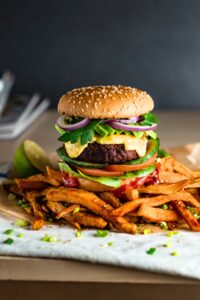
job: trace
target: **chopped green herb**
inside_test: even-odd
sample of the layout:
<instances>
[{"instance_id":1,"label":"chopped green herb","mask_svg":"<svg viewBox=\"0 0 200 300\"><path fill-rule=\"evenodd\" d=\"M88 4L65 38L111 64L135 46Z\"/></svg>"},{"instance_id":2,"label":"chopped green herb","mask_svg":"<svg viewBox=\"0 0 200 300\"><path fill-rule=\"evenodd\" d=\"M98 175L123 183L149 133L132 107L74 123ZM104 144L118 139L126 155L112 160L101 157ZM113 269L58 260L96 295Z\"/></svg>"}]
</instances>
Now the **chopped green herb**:
<instances>
[{"instance_id":1,"label":"chopped green herb","mask_svg":"<svg viewBox=\"0 0 200 300\"><path fill-rule=\"evenodd\" d=\"M17 203L19 207L24 208L30 208L30 205L26 203L25 202L24 200L20 199L20 201L19 199Z\"/></svg>"},{"instance_id":2,"label":"chopped green herb","mask_svg":"<svg viewBox=\"0 0 200 300\"><path fill-rule=\"evenodd\" d=\"M109 246L113 246L114 243L112 242L108 242L107 245Z\"/></svg>"},{"instance_id":3,"label":"chopped green herb","mask_svg":"<svg viewBox=\"0 0 200 300\"><path fill-rule=\"evenodd\" d=\"M197 212L196 214L196 211L194 207L187 206L187 208L193 215L197 220L198 218L199 220L200 216Z\"/></svg>"},{"instance_id":4,"label":"chopped green herb","mask_svg":"<svg viewBox=\"0 0 200 300\"><path fill-rule=\"evenodd\" d=\"M4 239L3 243L9 245L13 244L14 242L14 240L10 238L9 238L5 240Z\"/></svg>"},{"instance_id":5,"label":"chopped green herb","mask_svg":"<svg viewBox=\"0 0 200 300\"><path fill-rule=\"evenodd\" d=\"M11 235L15 232L14 231L13 229L8 229L4 231L4 234Z\"/></svg>"},{"instance_id":6,"label":"chopped green herb","mask_svg":"<svg viewBox=\"0 0 200 300\"><path fill-rule=\"evenodd\" d=\"M58 241L56 237L54 236L50 236L47 234L45 234L45 235L41 240L45 242L53 243Z\"/></svg>"},{"instance_id":7,"label":"chopped green herb","mask_svg":"<svg viewBox=\"0 0 200 300\"><path fill-rule=\"evenodd\" d=\"M20 208L24 203L24 202L21 198L20 201L19 199L17 203Z\"/></svg>"},{"instance_id":8,"label":"chopped green herb","mask_svg":"<svg viewBox=\"0 0 200 300\"><path fill-rule=\"evenodd\" d=\"M73 210L73 214L75 214L79 212L80 211L80 207L78 207Z\"/></svg>"},{"instance_id":9,"label":"chopped green herb","mask_svg":"<svg viewBox=\"0 0 200 300\"><path fill-rule=\"evenodd\" d=\"M156 251L156 248L151 248L146 251L146 253L150 255L154 255Z\"/></svg>"},{"instance_id":10,"label":"chopped green herb","mask_svg":"<svg viewBox=\"0 0 200 300\"><path fill-rule=\"evenodd\" d=\"M96 236L99 237L104 237L108 236L108 231L106 230L97 230Z\"/></svg>"},{"instance_id":11,"label":"chopped green herb","mask_svg":"<svg viewBox=\"0 0 200 300\"><path fill-rule=\"evenodd\" d=\"M170 254L173 256L179 256L179 255L178 251L174 251Z\"/></svg>"},{"instance_id":12,"label":"chopped green herb","mask_svg":"<svg viewBox=\"0 0 200 300\"><path fill-rule=\"evenodd\" d=\"M160 222L160 227L165 230L168 230L168 226L166 222Z\"/></svg>"},{"instance_id":13,"label":"chopped green herb","mask_svg":"<svg viewBox=\"0 0 200 300\"><path fill-rule=\"evenodd\" d=\"M82 236L82 231L81 230L77 230L75 233L76 237L79 238Z\"/></svg>"},{"instance_id":14,"label":"chopped green herb","mask_svg":"<svg viewBox=\"0 0 200 300\"><path fill-rule=\"evenodd\" d=\"M169 231L167 234L168 237L171 237L178 234L180 233L176 231Z\"/></svg>"},{"instance_id":15,"label":"chopped green herb","mask_svg":"<svg viewBox=\"0 0 200 300\"><path fill-rule=\"evenodd\" d=\"M172 246L172 242L167 242L164 246L164 247L169 248Z\"/></svg>"},{"instance_id":16,"label":"chopped green herb","mask_svg":"<svg viewBox=\"0 0 200 300\"><path fill-rule=\"evenodd\" d=\"M196 212L194 207L187 206L187 208L190 212L194 214Z\"/></svg>"},{"instance_id":17,"label":"chopped green herb","mask_svg":"<svg viewBox=\"0 0 200 300\"><path fill-rule=\"evenodd\" d=\"M16 236L19 238L23 238L25 236L21 233L20 233Z\"/></svg>"},{"instance_id":18,"label":"chopped green herb","mask_svg":"<svg viewBox=\"0 0 200 300\"><path fill-rule=\"evenodd\" d=\"M167 210L169 208L167 204L163 204L162 207L162 209Z\"/></svg>"},{"instance_id":19,"label":"chopped green herb","mask_svg":"<svg viewBox=\"0 0 200 300\"><path fill-rule=\"evenodd\" d=\"M143 234L146 235L151 233L151 229L144 229Z\"/></svg>"},{"instance_id":20,"label":"chopped green herb","mask_svg":"<svg viewBox=\"0 0 200 300\"><path fill-rule=\"evenodd\" d=\"M15 225L19 226L20 227L27 227L29 223L25 220L23 219L16 219L15 221Z\"/></svg>"},{"instance_id":21,"label":"chopped green herb","mask_svg":"<svg viewBox=\"0 0 200 300\"><path fill-rule=\"evenodd\" d=\"M200 217L200 215L196 213L194 213L194 217L197 219L199 219Z\"/></svg>"}]
</instances>

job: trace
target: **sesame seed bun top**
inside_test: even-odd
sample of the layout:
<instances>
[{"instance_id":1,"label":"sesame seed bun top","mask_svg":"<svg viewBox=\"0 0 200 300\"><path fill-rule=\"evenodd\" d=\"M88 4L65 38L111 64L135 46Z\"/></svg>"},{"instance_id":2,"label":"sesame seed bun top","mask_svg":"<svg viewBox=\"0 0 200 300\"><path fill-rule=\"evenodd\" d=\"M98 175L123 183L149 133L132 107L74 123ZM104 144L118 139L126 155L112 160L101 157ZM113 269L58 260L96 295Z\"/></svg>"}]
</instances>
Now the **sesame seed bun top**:
<instances>
[{"instance_id":1,"label":"sesame seed bun top","mask_svg":"<svg viewBox=\"0 0 200 300\"><path fill-rule=\"evenodd\" d=\"M61 114L66 114L70 116L83 117L83 118L87 117L91 119L118 118L129 118L133 116L139 116L148 112L152 110L154 106L153 99L145 92L135 88L120 85L116 86L112 85L113 86L98 86L78 88L68 92L62 96L58 104L58 112Z\"/></svg>"}]
</instances>

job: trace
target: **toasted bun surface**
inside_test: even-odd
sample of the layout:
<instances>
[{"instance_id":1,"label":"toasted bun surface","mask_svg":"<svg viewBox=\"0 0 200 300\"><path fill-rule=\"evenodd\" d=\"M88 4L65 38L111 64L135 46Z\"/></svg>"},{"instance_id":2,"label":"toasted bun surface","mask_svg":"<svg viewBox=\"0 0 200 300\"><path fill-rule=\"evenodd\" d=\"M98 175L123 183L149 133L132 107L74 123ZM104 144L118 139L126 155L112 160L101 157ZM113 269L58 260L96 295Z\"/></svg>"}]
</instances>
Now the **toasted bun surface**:
<instances>
[{"instance_id":1,"label":"toasted bun surface","mask_svg":"<svg viewBox=\"0 0 200 300\"><path fill-rule=\"evenodd\" d=\"M62 114L66 114L70 116L87 117L91 119L118 118L129 118L135 116L139 116L148 112L152 110L154 106L153 100L146 92L133 88L119 85L117 86L111 85L113 86L99 86L78 88L68 92L62 96L58 104L58 112Z\"/></svg>"}]
</instances>

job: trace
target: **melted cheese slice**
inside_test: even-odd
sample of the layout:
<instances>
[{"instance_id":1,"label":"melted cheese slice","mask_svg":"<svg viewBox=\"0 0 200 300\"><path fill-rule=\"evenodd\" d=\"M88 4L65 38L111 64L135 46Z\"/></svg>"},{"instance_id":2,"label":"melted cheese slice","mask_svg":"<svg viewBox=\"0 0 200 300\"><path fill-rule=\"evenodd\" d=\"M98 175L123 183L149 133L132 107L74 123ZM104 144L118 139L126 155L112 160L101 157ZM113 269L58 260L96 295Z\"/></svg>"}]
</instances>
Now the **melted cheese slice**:
<instances>
[{"instance_id":1,"label":"melted cheese slice","mask_svg":"<svg viewBox=\"0 0 200 300\"><path fill-rule=\"evenodd\" d=\"M143 157L146 153L148 140L145 136L141 138L133 137L135 136L117 135L110 135L112 136L102 137L97 137L96 135L90 143L92 143L96 142L100 144L124 144L125 150L135 150L140 157ZM65 147L66 151L70 158L75 158L79 156L88 145L88 144L83 145L83 146L78 142L73 144L69 142L67 142L66 144L65 142Z\"/></svg>"}]
</instances>

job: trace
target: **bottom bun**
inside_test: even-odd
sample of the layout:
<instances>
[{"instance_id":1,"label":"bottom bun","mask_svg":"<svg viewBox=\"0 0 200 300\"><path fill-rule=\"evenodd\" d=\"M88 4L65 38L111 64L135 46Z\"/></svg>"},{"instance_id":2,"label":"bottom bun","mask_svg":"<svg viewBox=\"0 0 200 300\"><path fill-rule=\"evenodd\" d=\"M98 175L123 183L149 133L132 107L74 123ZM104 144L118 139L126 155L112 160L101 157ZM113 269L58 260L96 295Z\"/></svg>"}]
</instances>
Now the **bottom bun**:
<instances>
[{"instance_id":1,"label":"bottom bun","mask_svg":"<svg viewBox=\"0 0 200 300\"><path fill-rule=\"evenodd\" d=\"M110 187L100 183L86 179L82 178L78 178L78 183L79 181L80 188L88 191L97 192L106 192L113 191L116 189L111 187Z\"/></svg>"}]
</instances>

